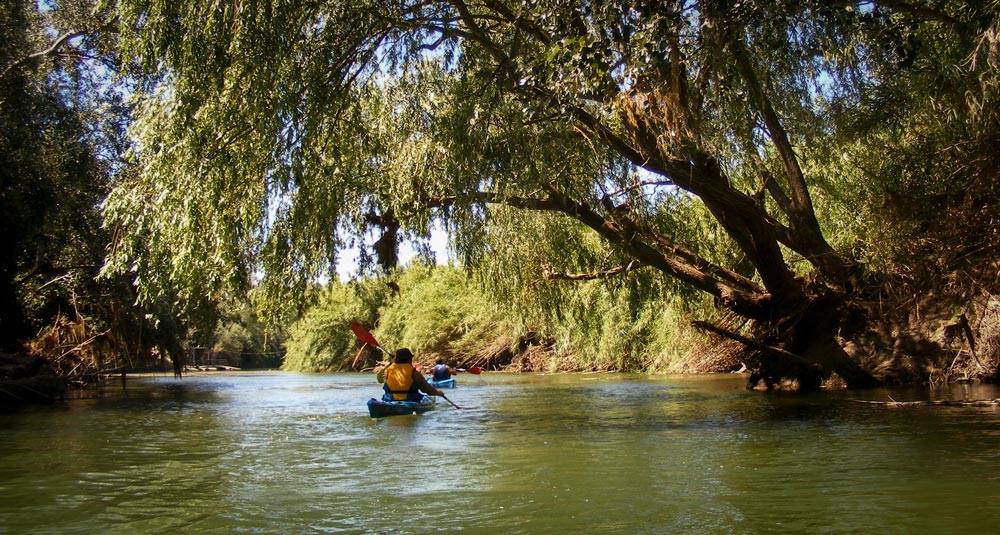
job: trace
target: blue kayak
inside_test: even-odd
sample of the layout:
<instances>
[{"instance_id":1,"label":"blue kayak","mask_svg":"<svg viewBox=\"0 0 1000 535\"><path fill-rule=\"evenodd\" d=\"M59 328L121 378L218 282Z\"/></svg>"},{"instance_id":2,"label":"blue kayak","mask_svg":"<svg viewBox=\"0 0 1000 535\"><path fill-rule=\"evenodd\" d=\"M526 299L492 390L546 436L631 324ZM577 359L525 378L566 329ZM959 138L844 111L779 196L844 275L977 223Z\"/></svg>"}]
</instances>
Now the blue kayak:
<instances>
[{"instance_id":1,"label":"blue kayak","mask_svg":"<svg viewBox=\"0 0 1000 535\"><path fill-rule=\"evenodd\" d=\"M433 380L432 378L428 377L427 379L429 384L434 387L439 388L455 388L456 385L455 378L453 377L446 380L438 381Z\"/></svg>"},{"instance_id":2,"label":"blue kayak","mask_svg":"<svg viewBox=\"0 0 1000 535\"><path fill-rule=\"evenodd\" d=\"M424 396L420 402L406 401L385 401L372 398L367 402L368 409L371 417L376 418L397 415L406 415L425 412L434 408L435 404L435 399L429 396Z\"/></svg>"}]
</instances>

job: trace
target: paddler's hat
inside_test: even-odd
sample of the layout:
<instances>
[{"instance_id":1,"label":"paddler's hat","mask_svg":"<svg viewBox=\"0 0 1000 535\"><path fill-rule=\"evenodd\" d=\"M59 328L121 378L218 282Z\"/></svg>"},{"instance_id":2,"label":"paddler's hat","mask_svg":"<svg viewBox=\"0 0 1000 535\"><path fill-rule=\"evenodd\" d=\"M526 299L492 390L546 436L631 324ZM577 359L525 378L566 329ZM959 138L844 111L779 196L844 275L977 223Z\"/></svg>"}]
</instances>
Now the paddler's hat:
<instances>
[{"instance_id":1,"label":"paddler's hat","mask_svg":"<svg viewBox=\"0 0 1000 535\"><path fill-rule=\"evenodd\" d=\"M412 362L413 356L412 352L407 348L401 348L395 351L394 359L396 363L408 363Z\"/></svg>"}]
</instances>

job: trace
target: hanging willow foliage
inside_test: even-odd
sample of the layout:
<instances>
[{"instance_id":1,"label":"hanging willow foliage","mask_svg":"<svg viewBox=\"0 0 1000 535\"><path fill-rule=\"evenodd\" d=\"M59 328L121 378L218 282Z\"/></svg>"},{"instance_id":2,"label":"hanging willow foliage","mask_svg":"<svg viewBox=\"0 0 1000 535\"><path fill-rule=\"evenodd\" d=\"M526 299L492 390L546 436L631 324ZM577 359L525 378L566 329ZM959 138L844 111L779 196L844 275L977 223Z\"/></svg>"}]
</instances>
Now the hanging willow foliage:
<instances>
[{"instance_id":1,"label":"hanging willow foliage","mask_svg":"<svg viewBox=\"0 0 1000 535\"><path fill-rule=\"evenodd\" d=\"M159 0L120 1L121 46L144 90L137 95L134 156L141 172L121 182L107 201L106 215L119 236L107 270L139 272L145 298L168 286L183 287L180 301L248 283L249 274L259 269L276 299L323 273L373 216L392 215L407 233L425 234L433 217L450 223L461 258L495 263L493 278L509 279L525 289L533 267L541 274L547 265L603 272L634 261L711 297L719 306L756 321L770 339L763 346L801 354L824 370L835 370L854 384L871 384L871 378L837 346L844 303L865 301L865 258L848 246L852 236L824 233L844 225L820 220L818 213L841 217L836 205L861 180L830 160L838 150L852 150L861 158L886 157L907 147L894 142L886 155L871 150L870 139L890 138L894 128L919 136L919 127L903 119L942 108L976 130L993 126L995 3L853 2L547 2L370 0L357 2L170 2ZM902 83L931 79L955 84L941 91Z\"/></svg>"}]
</instances>

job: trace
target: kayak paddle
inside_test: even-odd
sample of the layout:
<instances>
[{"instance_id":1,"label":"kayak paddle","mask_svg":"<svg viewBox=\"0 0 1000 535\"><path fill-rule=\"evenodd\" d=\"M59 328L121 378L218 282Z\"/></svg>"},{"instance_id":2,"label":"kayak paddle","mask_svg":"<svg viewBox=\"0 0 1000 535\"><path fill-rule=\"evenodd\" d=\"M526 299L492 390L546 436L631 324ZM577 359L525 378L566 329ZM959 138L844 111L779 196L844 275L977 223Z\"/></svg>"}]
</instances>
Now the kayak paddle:
<instances>
[{"instance_id":1,"label":"kayak paddle","mask_svg":"<svg viewBox=\"0 0 1000 535\"><path fill-rule=\"evenodd\" d=\"M371 333L357 322L352 321L350 324L350 328L359 340L365 344L378 348L387 356L392 357L387 350L380 345Z\"/></svg>"},{"instance_id":2,"label":"kayak paddle","mask_svg":"<svg viewBox=\"0 0 1000 535\"><path fill-rule=\"evenodd\" d=\"M441 396L442 397L447 401L454 407L459 410L462 408L453 402L446 396L445 396L442 391Z\"/></svg>"},{"instance_id":3,"label":"kayak paddle","mask_svg":"<svg viewBox=\"0 0 1000 535\"><path fill-rule=\"evenodd\" d=\"M351 329L358 339L364 343L380 349L384 353L391 358L392 356L387 350L380 345L371 333L357 322L352 321L350 324ZM454 408L461 410L461 407L451 401L448 397L441 393L440 396L450 403Z\"/></svg>"}]
</instances>

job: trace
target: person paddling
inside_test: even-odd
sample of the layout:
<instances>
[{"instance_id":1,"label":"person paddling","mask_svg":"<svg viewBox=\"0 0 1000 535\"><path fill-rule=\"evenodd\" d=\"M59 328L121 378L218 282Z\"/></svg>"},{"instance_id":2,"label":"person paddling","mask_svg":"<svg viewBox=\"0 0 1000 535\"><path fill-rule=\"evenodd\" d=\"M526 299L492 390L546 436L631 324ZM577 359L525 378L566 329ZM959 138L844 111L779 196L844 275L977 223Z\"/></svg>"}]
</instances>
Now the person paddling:
<instances>
[{"instance_id":1,"label":"person paddling","mask_svg":"<svg viewBox=\"0 0 1000 535\"><path fill-rule=\"evenodd\" d=\"M449 366L448 366L442 358L438 358L435 365L432 369L432 380L436 382L445 381L449 380L456 371Z\"/></svg>"},{"instance_id":2,"label":"person paddling","mask_svg":"<svg viewBox=\"0 0 1000 535\"><path fill-rule=\"evenodd\" d=\"M441 390L430 385L422 374L416 370L412 364L413 354L408 348L399 348L394 355L394 362L378 372L377 379L383 386L384 392L383 401L410 401L419 402L423 396L421 392L430 395L445 397Z\"/></svg>"}]
</instances>

